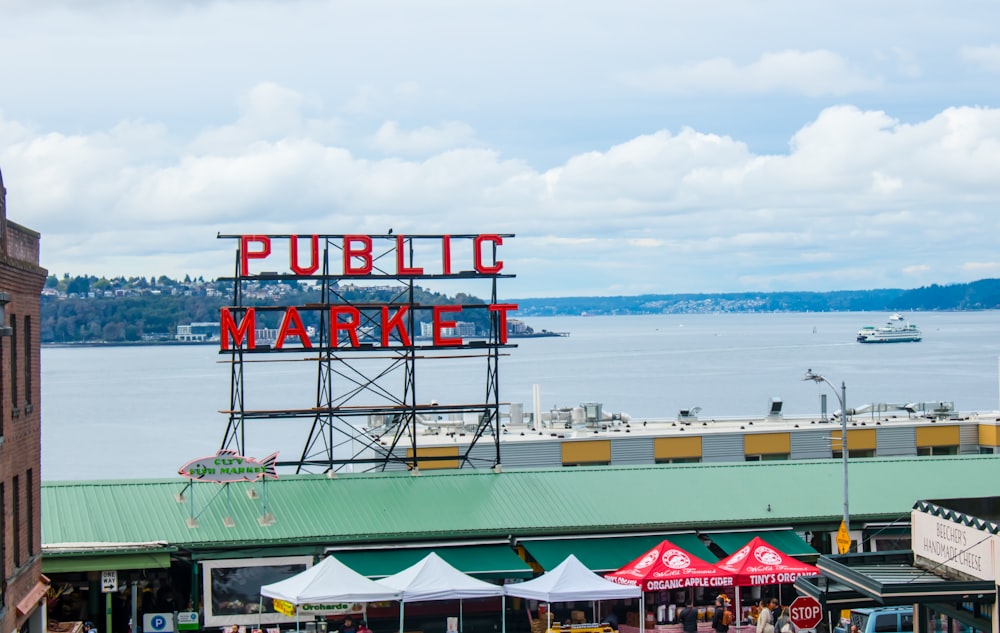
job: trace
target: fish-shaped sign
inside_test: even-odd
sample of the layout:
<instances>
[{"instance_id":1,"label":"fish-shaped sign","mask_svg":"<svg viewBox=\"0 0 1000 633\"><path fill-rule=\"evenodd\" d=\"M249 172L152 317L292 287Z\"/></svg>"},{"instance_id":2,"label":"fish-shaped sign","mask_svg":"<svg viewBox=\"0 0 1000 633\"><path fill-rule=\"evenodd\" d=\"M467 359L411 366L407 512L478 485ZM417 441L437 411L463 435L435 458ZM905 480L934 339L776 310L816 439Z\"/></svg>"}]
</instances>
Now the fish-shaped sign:
<instances>
[{"instance_id":1,"label":"fish-shaped sign","mask_svg":"<svg viewBox=\"0 0 1000 633\"><path fill-rule=\"evenodd\" d=\"M220 483L227 483L241 481L256 481L263 478L277 479L278 475L275 468L278 452L274 453L260 461L254 458L240 455L233 449L220 449L215 455L198 458L188 462L179 469L178 474L193 480Z\"/></svg>"}]
</instances>

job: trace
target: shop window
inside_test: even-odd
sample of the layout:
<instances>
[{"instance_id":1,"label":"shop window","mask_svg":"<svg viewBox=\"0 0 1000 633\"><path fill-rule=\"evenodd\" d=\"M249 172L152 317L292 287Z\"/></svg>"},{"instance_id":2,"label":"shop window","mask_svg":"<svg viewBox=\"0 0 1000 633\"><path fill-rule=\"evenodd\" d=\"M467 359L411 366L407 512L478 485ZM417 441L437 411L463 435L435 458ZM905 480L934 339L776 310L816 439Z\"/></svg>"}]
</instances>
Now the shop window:
<instances>
[{"instance_id":1,"label":"shop window","mask_svg":"<svg viewBox=\"0 0 1000 633\"><path fill-rule=\"evenodd\" d=\"M701 463L701 457L676 457L674 458L657 458L655 461L656 464L669 464L692 463Z\"/></svg>"},{"instance_id":2,"label":"shop window","mask_svg":"<svg viewBox=\"0 0 1000 633\"><path fill-rule=\"evenodd\" d=\"M979 446L979 454L989 454L991 455L995 453L995 449L992 447Z\"/></svg>"}]
</instances>

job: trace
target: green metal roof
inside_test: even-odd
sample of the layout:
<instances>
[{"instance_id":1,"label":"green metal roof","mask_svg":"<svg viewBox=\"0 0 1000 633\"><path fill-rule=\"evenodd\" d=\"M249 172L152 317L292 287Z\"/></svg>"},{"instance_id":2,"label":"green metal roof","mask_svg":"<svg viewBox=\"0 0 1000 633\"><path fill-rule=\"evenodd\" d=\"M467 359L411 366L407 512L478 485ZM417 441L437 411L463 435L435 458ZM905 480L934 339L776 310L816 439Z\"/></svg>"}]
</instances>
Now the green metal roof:
<instances>
[{"instance_id":1,"label":"green metal roof","mask_svg":"<svg viewBox=\"0 0 1000 633\"><path fill-rule=\"evenodd\" d=\"M569 554L573 554L588 568L595 571L613 571L631 562L666 539L678 547L708 562L717 562L718 558L692 533L687 534L651 535L640 535L620 537L564 538L529 540L520 540L519 544L524 546L530 555L546 570L550 570L562 563Z\"/></svg>"},{"instance_id":2,"label":"green metal roof","mask_svg":"<svg viewBox=\"0 0 1000 633\"><path fill-rule=\"evenodd\" d=\"M721 549L728 554L732 554L752 540L756 536L760 536L767 544L792 557L816 557L820 553L807 543L792 530L757 530L755 531L729 532L710 532L706 535Z\"/></svg>"},{"instance_id":3,"label":"green metal roof","mask_svg":"<svg viewBox=\"0 0 1000 633\"><path fill-rule=\"evenodd\" d=\"M43 547L69 549L156 542L191 550L316 544L326 546L356 543L490 539L533 536L789 527L835 530L842 508L842 463L838 460L798 460L785 462L582 467L549 469L425 471L416 476L408 473L351 474L330 478L320 475L287 476L267 483L236 483L225 489L217 484L197 483L186 489L186 480L120 480L89 482L42 482ZM850 504L853 521L892 520L908 516L915 500L954 496L959 481L963 496L997 495L996 477L1000 456L967 456L858 459L850 462ZM258 520L266 512L274 515L274 522L263 526ZM196 517L197 527L187 527L191 515ZM183 491L187 494L181 503L174 498ZM222 520L231 516L231 528Z\"/></svg>"}]
</instances>

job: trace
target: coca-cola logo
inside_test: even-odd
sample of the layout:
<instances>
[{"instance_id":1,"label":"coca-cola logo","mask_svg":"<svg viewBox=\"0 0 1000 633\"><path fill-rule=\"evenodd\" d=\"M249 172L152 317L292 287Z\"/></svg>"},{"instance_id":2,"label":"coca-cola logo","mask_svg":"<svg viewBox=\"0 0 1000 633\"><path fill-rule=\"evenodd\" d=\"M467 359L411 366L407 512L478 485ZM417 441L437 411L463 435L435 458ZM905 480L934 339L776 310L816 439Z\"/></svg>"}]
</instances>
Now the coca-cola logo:
<instances>
[{"instance_id":1,"label":"coca-cola logo","mask_svg":"<svg viewBox=\"0 0 1000 633\"><path fill-rule=\"evenodd\" d=\"M781 565L783 560L780 554L773 549L765 545L761 545L754 549L754 558L764 565L777 566Z\"/></svg>"},{"instance_id":2,"label":"coca-cola logo","mask_svg":"<svg viewBox=\"0 0 1000 633\"><path fill-rule=\"evenodd\" d=\"M675 549L670 549L665 552L662 557L663 564L672 569L687 569L691 564L690 558L685 552Z\"/></svg>"},{"instance_id":3,"label":"coca-cola logo","mask_svg":"<svg viewBox=\"0 0 1000 633\"><path fill-rule=\"evenodd\" d=\"M636 569L644 569L654 564L659 557L659 549L654 549L647 553L635 566Z\"/></svg>"}]
</instances>

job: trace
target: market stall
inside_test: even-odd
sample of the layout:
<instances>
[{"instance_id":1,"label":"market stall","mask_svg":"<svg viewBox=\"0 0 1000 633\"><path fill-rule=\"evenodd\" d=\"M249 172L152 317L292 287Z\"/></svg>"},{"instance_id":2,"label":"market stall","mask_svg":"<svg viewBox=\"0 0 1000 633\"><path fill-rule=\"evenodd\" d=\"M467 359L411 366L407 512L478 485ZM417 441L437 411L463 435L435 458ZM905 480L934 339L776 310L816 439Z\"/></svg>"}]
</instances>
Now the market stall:
<instances>
[{"instance_id":1,"label":"market stall","mask_svg":"<svg viewBox=\"0 0 1000 633\"><path fill-rule=\"evenodd\" d=\"M752 540L728 557L715 564L723 573L730 574L736 587L736 624L737 632L746 618L741 606L740 587L785 584L794 583L799 576L817 575L820 571L814 566L800 561L771 546L759 536L755 536Z\"/></svg>"},{"instance_id":2,"label":"market stall","mask_svg":"<svg viewBox=\"0 0 1000 633\"><path fill-rule=\"evenodd\" d=\"M584 600L609 600L639 597L642 605L642 591L640 587L617 584L598 575L584 566L572 553L561 563L553 569L534 579L520 583L509 584L504 586L505 595L537 600L547 603L546 612L551 613L550 603ZM584 623L570 630L594 629L601 628L598 623ZM561 630L561 627L553 627L548 630L552 632Z\"/></svg>"},{"instance_id":3,"label":"market stall","mask_svg":"<svg viewBox=\"0 0 1000 633\"><path fill-rule=\"evenodd\" d=\"M496 597L503 599L504 591L502 587L471 577L452 566L435 553L431 552L419 562L393 575L380 579L379 583L399 592L400 600L400 631L404 630L403 621L405 603L410 602L447 600L459 600L458 632L463 631L461 601L465 599ZM505 613L505 609L501 607L501 614Z\"/></svg>"},{"instance_id":4,"label":"market stall","mask_svg":"<svg viewBox=\"0 0 1000 633\"><path fill-rule=\"evenodd\" d=\"M604 575L606 579L624 585L640 587L644 593L653 592L683 590L692 591L696 588L710 589L714 595L734 586L733 575L728 572L685 551L668 540L663 540L656 546L618 570ZM703 606L699 611L699 624L710 624L712 612ZM695 604L690 593L686 598L685 603Z\"/></svg>"},{"instance_id":5,"label":"market stall","mask_svg":"<svg viewBox=\"0 0 1000 633\"><path fill-rule=\"evenodd\" d=\"M370 602L400 599L400 591L369 579L351 569L332 556L328 556L319 563L296 575L276 583L260 586L261 603L265 596L274 600L276 609L280 608L278 603L284 603L294 608L282 611L289 615L294 615L296 623L296 630L299 630L299 606L306 604L319 604L339 602Z\"/></svg>"}]
</instances>

